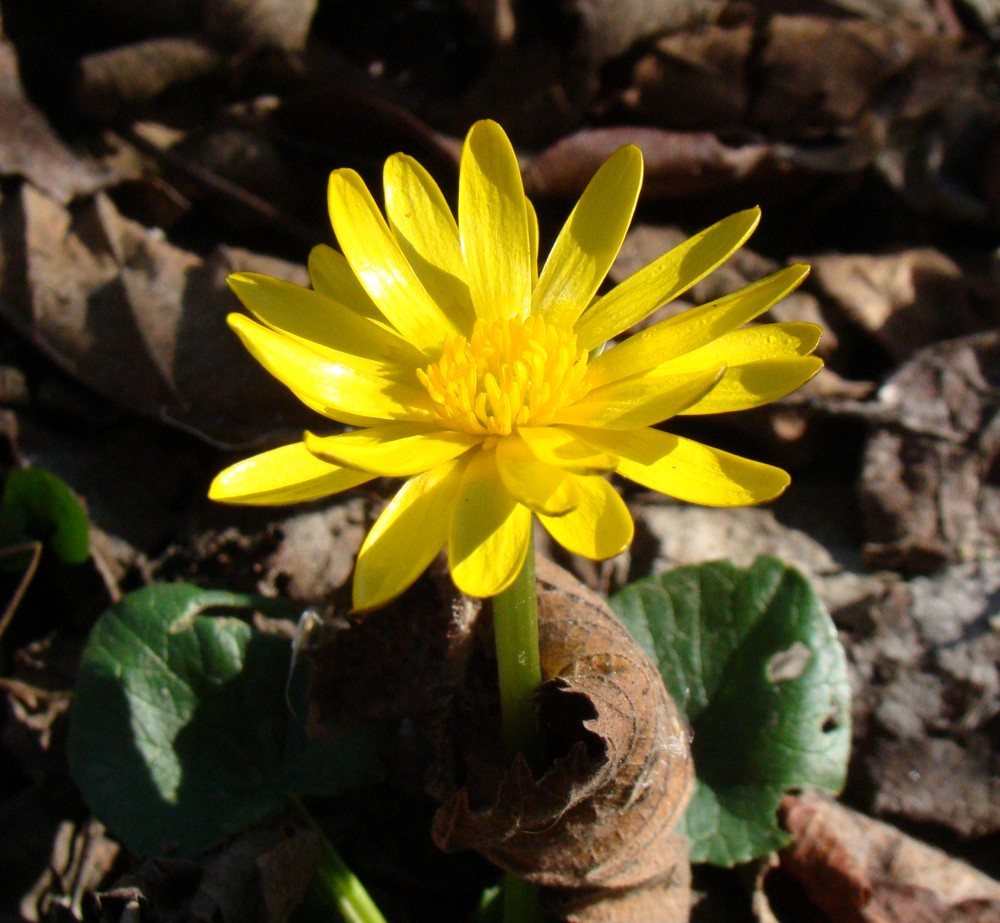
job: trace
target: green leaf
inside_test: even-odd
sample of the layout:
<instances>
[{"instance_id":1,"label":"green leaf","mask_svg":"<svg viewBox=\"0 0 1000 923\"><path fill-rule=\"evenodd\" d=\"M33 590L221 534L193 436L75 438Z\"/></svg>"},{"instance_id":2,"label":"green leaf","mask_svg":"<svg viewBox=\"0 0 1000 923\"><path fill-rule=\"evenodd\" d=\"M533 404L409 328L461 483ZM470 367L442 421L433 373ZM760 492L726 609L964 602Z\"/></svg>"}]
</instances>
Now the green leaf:
<instances>
[{"instance_id":1,"label":"green leaf","mask_svg":"<svg viewBox=\"0 0 1000 923\"><path fill-rule=\"evenodd\" d=\"M221 838L281 808L289 795L333 795L379 776L380 734L373 729L338 734L319 740L306 738L301 717L291 713L286 693L291 647L286 639L258 632L241 619L203 614L214 609L275 609L275 601L184 585L156 585L134 592L106 611L97 622L81 657L68 746L72 774L93 811L133 852L194 857Z\"/></svg>"},{"instance_id":2,"label":"green leaf","mask_svg":"<svg viewBox=\"0 0 1000 923\"><path fill-rule=\"evenodd\" d=\"M85 562L89 556L89 527L86 513L69 486L57 476L43 469L29 468L12 471L5 484L0 512L0 544L7 546L31 539L46 539L57 556L67 563L78 564Z\"/></svg>"},{"instance_id":3,"label":"green leaf","mask_svg":"<svg viewBox=\"0 0 1000 923\"><path fill-rule=\"evenodd\" d=\"M697 779L694 795L680 827L688 835L692 861L728 866L755 858L788 842L789 836L777 825L776 812L783 793L809 787L837 794L845 781L850 742L850 690L845 655L823 603L803 575L774 558L760 557L746 570L725 561L685 567L631 584L611 599L612 607L659 666L665 685L690 722L694 734L692 747Z\"/></svg>"}]
</instances>

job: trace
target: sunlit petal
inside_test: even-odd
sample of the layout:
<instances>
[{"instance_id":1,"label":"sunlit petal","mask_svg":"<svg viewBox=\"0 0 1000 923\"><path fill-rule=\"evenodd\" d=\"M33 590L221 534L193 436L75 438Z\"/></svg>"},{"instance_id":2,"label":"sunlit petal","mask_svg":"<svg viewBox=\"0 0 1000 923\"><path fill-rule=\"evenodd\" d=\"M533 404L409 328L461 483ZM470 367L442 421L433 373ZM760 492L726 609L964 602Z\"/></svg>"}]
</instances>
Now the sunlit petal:
<instances>
[{"instance_id":1,"label":"sunlit petal","mask_svg":"<svg viewBox=\"0 0 1000 923\"><path fill-rule=\"evenodd\" d=\"M612 346L589 364L586 380L596 386L646 371L662 363L700 348L760 315L796 288L808 274L809 266L796 264L722 298L683 312L649 327Z\"/></svg>"},{"instance_id":2,"label":"sunlit petal","mask_svg":"<svg viewBox=\"0 0 1000 923\"><path fill-rule=\"evenodd\" d=\"M592 305L575 325L579 346L589 352L647 316L658 307L670 301L689 289L723 262L749 238L759 221L760 211L754 208L730 216L690 238L624 281Z\"/></svg>"},{"instance_id":3,"label":"sunlit petal","mask_svg":"<svg viewBox=\"0 0 1000 923\"><path fill-rule=\"evenodd\" d=\"M472 127L464 144L460 166L458 218L467 279L477 316L487 320L526 315L530 308L532 272L528 215L520 172L514 151L502 129L493 121L479 121Z\"/></svg>"},{"instance_id":4,"label":"sunlit petal","mask_svg":"<svg viewBox=\"0 0 1000 923\"><path fill-rule=\"evenodd\" d=\"M386 214L390 227L404 254L429 295L462 333L468 335L475 318L468 286L457 224L439 187L426 170L415 159L403 154L395 154L386 161L384 172L384 185Z\"/></svg>"},{"instance_id":5,"label":"sunlit petal","mask_svg":"<svg viewBox=\"0 0 1000 923\"><path fill-rule=\"evenodd\" d=\"M597 450L591 445L581 440L570 431L557 426L546 427L521 427L518 431L521 438L539 460L546 464L558 467L572 473L590 475L605 473L614 469L618 457L609 453Z\"/></svg>"},{"instance_id":6,"label":"sunlit petal","mask_svg":"<svg viewBox=\"0 0 1000 923\"><path fill-rule=\"evenodd\" d=\"M458 487L465 466L464 459L446 463L408 480L390 502L368 534L358 556L353 587L353 604L356 610L365 611L379 607L405 591L427 567L445 544Z\"/></svg>"},{"instance_id":7,"label":"sunlit petal","mask_svg":"<svg viewBox=\"0 0 1000 923\"><path fill-rule=\"evenodd\" d=\"M342 354L339 361L330 358L329 349L320 355L299 342L260 325L243 315L233 314L226 318L248 350L264 368L293 391L300 400L321 414L351 425L366 425L393 420L428 421L432 416L429 398L419 384L409 385L392 378L387 369L372 361Z\"/></svg>"},{"instance_id":8,"label":"sunlit petal","mask_svg":"<svg viewBox=\"0 0 1000 923\"><path fill-rule=\"evenodd\" d=\"M301 441L250 457L225 469L214 478L209 489L209 498L218 501L248 505L287 504L308 501L342 492L372 479L374 475L329 464L313 456Z\"/></svg>"},{"instance_id":9,"label":"sunlit petal","mask_svg":"<svg viewBox=\"0 0 1000 923\"><path fill-rule=\"evenodd\" d=\"M537 283L538 279L539 241L540 235L537 214L535 209L529 198L525 197L526 214L528 225L531 278L532 290Z\"/></svg>"},{"instance_id":10,"label":"sunlit petal","mask_svg":"<svg viewBox=\"0 0 1000 923\"><path fill-rule=\"evenodd\" d=\"M510 586L522 567L528 548L531 524L531 512L511 495L501 484L494 451L483 451L472 456L458 488L448 540L448 560L453 580L458 588L469 595L482 597L493 596Z\"/></svg>"},{"instance_id":11,"label":"sunlit petal","mask_svg":"<svg viewBox=\"0 0 1000 923\"><path fill-rule=\"evenodd\" d=\"M547 322L572 327L598 290L619 251L632 218L642 180L643 165L641 152L632 144L615 152L602 166L591 180L556 240L533 293L532 311L543 315Z\"/></svg>"},{"instance_id":12,"label":"sunlit petal","mask_svg":"<svg viewBox=\"0 0 1000 923\"><path fill-rule=\"evenodd\" d=\"M314 290L327 297L346 305L359 314L385 322L384 317L357 278L343 254L328 245L320 244L311 249L308 259L308 269L311 283Z\"/></svg>"},{"instance_id":13,"label":"sunlit petal","mask_svg":"<svg viewBox=\"0 0 1000 923\"><path fill-rule=\"evenodd\" d=\"M698 415L737 411L755 408L787 396L815 376L823 366L822 359L812 356L781 360L765 360L728 367L720 382L704 397L679 413L689 415Z\"/></svg>"},{"instance_id":14,"label":"sunlit petal","mask_svg":"<svg viewBox=\"0 0 1000 923\"><path fill-rule=\"evenodd\" d=\"M652 429L647 429L610 433L600 430L580 430L579 436L596 447L619 453L618 473L648 488L685 501L715 507L747 506L770 500L781 494L790 482L789 476L782 469L725 452L682 437Z\"/></svg>"},{"instance_id":15,"label":"sunlit petal","mask_svg":"<svg viewBox=\"0 0 1000 923\"><path fill-rule=\"evenodd\" d=\"M342 250L355 273L369 295L395 329L420 350L432 351L438 348L446 335L455 331L455 327L424 288L389 228L359 175L354 170L342 169L331 173L328 191L328 201L331 221Z\"/></svg>"},{"instance_id":16,"label":"sunlit petal","mask_svg":"<svg viewBox=\"0 0 1000 923\"><path fill-rule=\"evenodd\" d=\"M452 460L480 442L480 438L465 433L441 430L433 424L411 423L397 423L363 429L327 437L306 433L305 444L309 451L328 462L391 477L407 477L427 470Z\"/></svg>"},{"instance_id":17,"label":"sunlit petal","mask_svg":"<svg viewBox=\"0 0 1000 923\"><path fill-rule=\"evenodd\" d=\"M813 352L818 344L822 334L821 328L813 323L786 322L754 325L733 330L699 348L659 364L658 368L682 371L688 371L725 362L728 366L773 359L781 360L807 356Z\"/></svg>"},{"instance_id":18,"label":"sunlit petal","mask_svg":"<svg viewBox=\"0 0 1000 923\"><path fill-rule=\"evenodd\" d=\"M542 515L538 517L543 526L558 543L568 550L592 559L601 560L614 556L624 550L631 542L634 530L632 518L624 502L608 481L601 477L577 477L576 481L581 493L581 499L577 506L565 515L557 517Z\"/></svg>"},{"instance_id":19,"label":"sunlit petal","mask_svg":"<svg viewBox=\"0 0 1000 923\"><path fill-rule=\"evenodd\" d=\"M393 363L405 368L415 369L425 358L413 346L382 323L363 316L343 304L312 290L263 275L244 273L229 275L228 284L247 309L268 326L304 342L316 351L335 355L345 353L385 363Z\"/></svg>"},{"instance_id":20,"label":"sunlit petal","mask_svg":"<svg viewBox=\"0 0 1000 923\"><path fill-rule=\"evenodd\" d=\"M632 429L658 423L680 413L708 394L720 380L725 370L724 365L713 368L675 375L656 371L632 378L624 379L594 390L580 401L568 406L555 415L554 422L565 425L604 426L614 429Z\"/></svg>"},{"instance_id":21,"label":"sunlit petal","mask_svg":"<svg viewBox=\"0 0 1000 923\"><path fill-rule=\"evenodd\" d=\"M534 512L557 516L568 512L580 502L580 491L577 485L578 477L558 468L542 463L520 438L510 437L499 441L496 448L496 459L502 483L515 498Z\"/></svg>"}]
</instances>

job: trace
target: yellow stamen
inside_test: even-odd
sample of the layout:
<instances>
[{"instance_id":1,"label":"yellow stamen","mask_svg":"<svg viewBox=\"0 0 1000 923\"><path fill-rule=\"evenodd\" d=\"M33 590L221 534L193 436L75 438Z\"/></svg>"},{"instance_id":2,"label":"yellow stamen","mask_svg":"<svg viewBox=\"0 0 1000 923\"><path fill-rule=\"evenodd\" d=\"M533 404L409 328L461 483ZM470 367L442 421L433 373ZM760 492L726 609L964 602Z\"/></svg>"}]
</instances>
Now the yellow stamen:
<instances>
[{"instance_id":1,"label":"yellow stamen","mask_svg":"<svg viewBox=\"0 0 1000 923\"><path fill-rule=\"evenodd\" d=\"M587 391L582 381L586 370L586 352L577 350L575 334L570 330L547 325L539 315L523 319L477 320L470 337L452 336L446 340L439 360L416 373L432 400L439 420L444 427L484 436L507 436L518 426L541 426L549 424L558 410L580 398Z\"/></svg>"}]
</instances>

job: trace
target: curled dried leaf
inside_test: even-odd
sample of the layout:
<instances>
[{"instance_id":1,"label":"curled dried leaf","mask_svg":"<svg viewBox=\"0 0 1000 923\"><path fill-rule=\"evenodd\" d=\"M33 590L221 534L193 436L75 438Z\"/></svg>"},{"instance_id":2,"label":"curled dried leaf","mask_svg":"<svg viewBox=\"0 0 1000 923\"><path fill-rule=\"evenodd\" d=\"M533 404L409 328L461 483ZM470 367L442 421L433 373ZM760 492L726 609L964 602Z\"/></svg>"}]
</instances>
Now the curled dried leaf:
<instances>
[{"instance_id":1,"label":"curled dried leaf","mask_svg":"<svg viewBox=\"0 0 1000 923\"><path fill-rule=\"evenodd\" d=\"M473 778L450 797L437 813L432 836L443 850L474 848L499 865L550 891L549 907L568 921L664 921L687 918L688 893L686 844L673 830L689 797L693 778L686 728L654 665L638 647L602 599L549 562L539 562L539 648L546 681L539 691L539 713L547 744L566 747L539 779L520 756L502 778L493 797L480 804L482 789ZM470 770L489 756L465 753Z\"/></svg>"},{"instance_id":2,"label":"curled dried leaf","mask_svg":"<svg viewBox=\"0 0 1000 923\"><path fill-rule=\"evenodd\" d=\"M421 726L432 743L433 758L424 771L423 786L441 803L431 831L438 846L447 851L472 849L542 888L547 909L569 923L679 923L688 919L690 895L686 840L674 830L694 785L687 729L656 668L603 600L566 572L539 558L539 634L544 682L538 692L539 718L547 756L543 770L535 774L522 756L509 766L502 757L496 669L487 606L455 594L448 577L424 578L410 592L360 623L342 626L327 644L315 651L312 696L316 717L338 723L403 715Z\"/></svg>"}]
</instances>

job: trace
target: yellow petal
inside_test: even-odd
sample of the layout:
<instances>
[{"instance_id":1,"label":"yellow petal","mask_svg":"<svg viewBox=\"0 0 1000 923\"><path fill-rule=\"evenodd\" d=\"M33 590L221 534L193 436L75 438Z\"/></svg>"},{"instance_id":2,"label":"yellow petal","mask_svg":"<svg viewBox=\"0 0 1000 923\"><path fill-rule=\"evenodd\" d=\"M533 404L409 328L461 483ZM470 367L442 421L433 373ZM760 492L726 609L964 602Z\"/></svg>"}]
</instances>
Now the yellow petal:
<instances>
[{"instance_id":1,"label":"yellow petal","mask_svg":"<svg viewBox=\"0 0 1000 923\"><path fill-rule=\"evenodd\" d=\"M403 384L391 377L391 370L370 360L340 353L339 360L331 358L327 350L322 355L297 341L256 323L244 315L232 314L226 319L255 359L308 406L320 413L350 425L369 425L390 420L429 421L433 416L428 396L422 388Z\"/></svg>"},{"instance_id":2,"label":"yellow petal","mask_svg":"<svg viewBox=\"0 0 1000 923\"><path fill-rule=\"evenodd\" d=\"M413 370L426 360L418 350L382 323L363 316L341 303L309 289L266 276L248 273L238 273L228 276L228 284L247 309L268 326L304 342L317 351L330 350L333 355L345 353L385 363L394 363Z\"/></svg>"},{"instance_id":3,"label":"yellow petal","mask_svg":"<svg viewBox=\"0 0 1000 923\"><path fill-rule=\"evenodd\" d=\"M531 275L531 282L532 290L537 283L538 279L539 239L539 225L536 211L529 198L525 197L526 214L528 223Z\"/></svg>"},{"instance_id":4,"label":"yellow petal","mask_svg":"<svg viewBox=\"0 0 1000 923\"><path fill-rule=\"evenodd\" d=\"M807 356L781 360L761 360L728 367L721 380L706 396L678 413L685 415L699 415L746 410L765 405L788 395L810 380L823 366L823 361L817 357Z\"/></svg>"},{"instance_id":5,"label":"yellow petal","mask_svg":"<svg viewBox=\"0 0 1000 923\"><path fill-rule=\"evenodd\" d=\"M634 531L633 521L625 504L611 485L603 477L577 477L576 481L581 491L581 500L576 507L565 515L557 517L539 515L540 522L558 543L571 552L593 559L602 560L618 554L630 544Z\"/></svg>"},{"instance_id":6,"label":"yellow petal","mask_svg":"<svg viewBox=\"0 0 1000 923\"><path fill-rule=\"evenodd\" d=\"M463 459L446 463L408 480L397 493L368 533L357 558L353 588L353 603L355 610L364 611L377 608L404 592L422 573L445 544L451 518L451 512L465 465Z\"/></svg>"},{"instance_id":7,"label":"yellow petal","mask_svg":"<svg viewBox=\"0 0 1000 923\"><path fill-rule=\"evenodd\" d=\"M760 212L757 207L730 216L682 243L620 284L596 302L578 321L575 328L580 348L589 351L597 347L647 316L654 310L688 290L723 262L749 238L759 221Z\"/></svg>"},{"instance_id":8,"label":"yellow petal","mask_svg":"<svg viewBox=\"0 0 1000 923\"><path fill-rule=\"evenodd\" d=\"M617 457L609 453L597 450L591 445L582 441L571 432L556 426L544 427L519 427L518 433L536 457L545 464L555 466L576 474L592 475L613 471L617 462Z\"/></svg>"},{"instance_id":9,"label":"yellow petal","mask_svg":"<svg viewBox=\"0 0 1000 923\"><path fill-rule=\"evenodd\" d=\"M554 422L562 425L603 426L613 429L633 429L658 423L680 413L710 392L720 380L725 370L725 365L709 369L677 374L663 373L657 370L632 378L624 379L591 391L581 400L565 407L555 414Z\"/></svg>"},{"instance_id":10,"label":"yellow petal","mask_svg":"<svg viewBox=\"0 0 1000 923\"><path fill-rule=\"evenodd\" d=\"M547 322L571 328L591 302L617 255L632 218L642 181L643 165L641 152L632 144L615 152L602 166L591 180L560 233L547 260L533 294L532 313L542 314Z\"/></svg>"},{"instance_id":11,"label":"yellow petal","mask_svg":"<svg viewBox=\"0 0 1000 923\"><path fill-rule=\"evenodd\" d=\"M483 451L472 456L459 486L448 539L448 560L453 580L461 591L472 596L486 597L493 596L510 586L520 571L528 549L531 524L531 512L511 495L501 483L494 451Z\"/></svg>"},{"instance_id":12,"label":"yellow petal","mask_svg":"<svg viewBox=\"0 0 1000 923\"><path fill-rule=\"evenodd\" d=\"M761 503L780 495L790 482L789 476L782 469L725 452L682 437L652 429L607 433L603 431L578 429L579 437L599 448L619 453L618 473L648 488L688 502L717 507L734 507Z\"/></svg>"},{"instance_id":13,"label":"yellow petal","mask_svg":"<svg viewBox=\"0 0 1000 923\"><path fill-rule=\"evenodd\" d=\"M817 325L806 323L773 323L741 328L730 332L700 348L659 365L650 375L690 373L726 362L726 371L716 386L701 399L679 412L685 414L706 414L750 409L784 397L813 377L823 366L822 360L809 355L818 344L822 331Z\"/></svg>"},{"instance_id":14,"label":"yellow petal","mask_svg":"<svg viewBox=\"0 0 1000 923\"><path fill-rule=\"evenodd\" d=\"M519 167L512 147L502 129L495 122L484 120L474 124L467 136L462 152L459 181L459 225L467 279L477 317L488 320L526 316L530 308L532 277L529 222Z\"/></svg>"},{"instance_id":15,"label":"yellow petal","mask_svg":"<svg viewBox=\"0 0 1000 923\"><path fill-rule=\"evenodd\" d=\"M348 306L357 313L367 317L385 321L384 317L357 278L343 254L327 245L319 244L311 250L308 260L308 270L313 289L323 295Z\"/></svg>"},{"instance_id":16,"label":"yellow petal","mask_svg":"<svg viewBox=\"0 0 1000 923\"><path fill-rule=\"evenodd\" d=\"M753 325L734 330L699 348L659 364L658 368L679 371L689 371L725 362L728 366L771 359L788 359L807 356L817 347L822 334L822 328L812 323L788 322Z\"/></svg>"},{"instance_id":17,"label":"yellow petal","mask_svg":"<svg viewBox=\"0 0 1000 923\"><path fill-rule=\"evenodd\" d=\"M341 492L371 480L374 475L329 464L313 456L301 441L265 452L239 462L227 468L215 477L209 489L209 498L218 501L249 505L273 505L309 501Z\"/></svg>"},{"instance_id":18,"label":"yellow petal","mask_svg":"<svg viewBox=\"0 0 1000 923\"><path fill-rule=\"evenodd\" d=\"M428 294L404 254L359 175L354 170L342 169L331 173L328 191L328 201L331 221L342 250L355 274L371 298L394 328L420 350L435 352L448 334L455 332L455 327Z\"/></svg>"},{"instance_id":19,"label":"yellow petal","mask_svg":"<svg viewBox=\"0 0 1000 923\"><path fill-rule=\"evenodd\" d=\"M522 440L515 435L500 440L496 448L496 460L503 485L520 502L535 512L556 516L564 514L576 506L580 499L580 492L576 484L578 478L559 468L542 463Z\"/></svg>"},{"instance_id":20,"label":"yellow petal","mask_svg":"<svg viewBox=\"0 0 1000 923\"><path fill-rule=\"evenodd\" d=\"M415 159L403 154L395 154L386 161L384 175L386 214L393 233L407 259L430 297L435 300L457 329L467 336L471 331L475 318L465 272L458 227L441 191L429 173Z\"/></svg>"},{"instance_id":21,"label":"yellow petal","mask_svg":"<svg viewBox=\"0 0 1000 923\"><path fill-rule=\"evenodd\" d=\"M800 285L810 268L802 264L795 264L729 295L671 317L633 335L623 342L614 345L589 363L585 381L595 386L643 372L662 363L700 348L760 315Z\"/></svg>"},{"instance_id":22,"label":"yellow petal","mask_svg":"<svg viewBox=\"0 0 1000 923\"><path fill-rule=\"evenodd\" d=\"M434 424L412 423L399 423L363 429L324 438L306 432L305 443L309 451L328 462L391 477L404 477L416 474L450 461L480 442L480 438L461 432L443 431Z\"/></svg>"}]
</instances>

